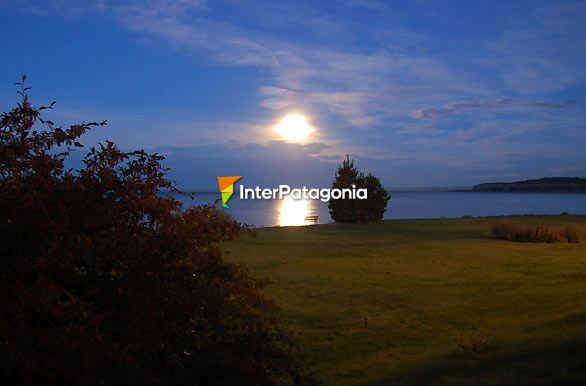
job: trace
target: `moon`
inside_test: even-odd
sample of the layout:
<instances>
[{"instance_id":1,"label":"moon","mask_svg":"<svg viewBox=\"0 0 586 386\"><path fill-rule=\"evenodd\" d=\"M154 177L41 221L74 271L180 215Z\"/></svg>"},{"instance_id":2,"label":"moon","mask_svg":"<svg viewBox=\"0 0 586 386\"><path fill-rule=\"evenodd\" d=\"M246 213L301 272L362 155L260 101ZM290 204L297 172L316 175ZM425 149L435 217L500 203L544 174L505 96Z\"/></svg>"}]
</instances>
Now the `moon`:
<instances>
[{"instance_id":1,"label":"moon","mask_svg":"<svg viewBox=\"0 0 586 386\"><path fill-rule=\"evenodd\" d=\"M283 139L289 142L302 143L306 141L314 130L314 128L309 124L306 116L296 113L287 115L276 125L275 130Z\"/></svg>"}]
</instances>

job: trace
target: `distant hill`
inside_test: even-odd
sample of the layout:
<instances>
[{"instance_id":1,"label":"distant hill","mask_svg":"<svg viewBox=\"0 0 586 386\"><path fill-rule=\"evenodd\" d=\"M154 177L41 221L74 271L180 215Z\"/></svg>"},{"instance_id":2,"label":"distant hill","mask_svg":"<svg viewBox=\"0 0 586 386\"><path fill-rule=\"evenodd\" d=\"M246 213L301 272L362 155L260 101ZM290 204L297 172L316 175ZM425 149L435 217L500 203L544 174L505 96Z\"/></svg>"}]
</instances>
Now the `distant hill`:
<instances>
[{"instance_id":1,"label":"distant hill","mask_svg":"<svg viewBox=\"0 0 586 386\"><path fill-rule=\"evenodd\" d=\"M477 192L533 192L556 193L586 193L586 178L568 177L549 177L540 179L520 181L509 183L500 182L494 183L484 183L473 186L472 191Z\"/></svg>"}]
</instances>

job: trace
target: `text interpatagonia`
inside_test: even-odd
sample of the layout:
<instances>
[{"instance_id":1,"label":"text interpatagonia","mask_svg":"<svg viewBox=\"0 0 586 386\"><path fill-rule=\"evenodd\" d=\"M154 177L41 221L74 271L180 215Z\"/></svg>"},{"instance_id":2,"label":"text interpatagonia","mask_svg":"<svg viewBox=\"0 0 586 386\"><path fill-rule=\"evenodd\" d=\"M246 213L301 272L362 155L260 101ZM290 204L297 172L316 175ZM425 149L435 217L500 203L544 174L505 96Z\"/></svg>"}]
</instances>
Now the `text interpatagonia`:
<instances>
[{"instance_id":1,"label":"text interpatagonia","mask_svg":"<svg viewBox=\"0 0 586 386\"><path fill-rule=\"evenodd\" d=\"M301 188L292 188L288 185L281 185L277 188L261 188L257 186L254 188L247 188L240 184L239 199L282 199L287 196L295 200L304 199L318 199L323 202L327 202L331 199L367 199L367 188L362 188L356 189L356 184L349 188L308 188L304 186Z\"/></svg>"}]
</instances>

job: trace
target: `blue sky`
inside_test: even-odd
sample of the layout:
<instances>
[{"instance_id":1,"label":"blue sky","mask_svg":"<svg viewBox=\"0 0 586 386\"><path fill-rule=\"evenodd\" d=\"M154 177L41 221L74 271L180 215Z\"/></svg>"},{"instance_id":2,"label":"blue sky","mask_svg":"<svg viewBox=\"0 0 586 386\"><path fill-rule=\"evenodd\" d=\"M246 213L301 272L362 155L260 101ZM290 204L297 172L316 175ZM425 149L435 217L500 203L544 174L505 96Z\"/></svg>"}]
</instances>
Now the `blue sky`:
<instances>
[{"instance_id":1,"label":"blue sky","mask_svg":"<svg viewBox=\"0 0 586 386\"><path fill-rule=\"evenodd\" d=\"M164 154L175 178L183 188L214 188L216 175L244 175L247 184L328 186L345 153L353 156L359 169L377 174L387 187L466 186L481 182L559 176L586 176L586 1L382 1L334 0L329 1L79 0L30 1L26 0L0 0L0 41L4 52L0 75L0 101L5 111L17 100L12 83L23 73L28 73L34 102L41 104L56 100L58 108L49 115L63 124L108 118L109 127L92 132L84 142L89 145L107 138L115 140L124 149L144 148ZM274 134L274 124L291 111L304 114L316 131L308 143L288 143Z\"/></svg>"}]
</instances>

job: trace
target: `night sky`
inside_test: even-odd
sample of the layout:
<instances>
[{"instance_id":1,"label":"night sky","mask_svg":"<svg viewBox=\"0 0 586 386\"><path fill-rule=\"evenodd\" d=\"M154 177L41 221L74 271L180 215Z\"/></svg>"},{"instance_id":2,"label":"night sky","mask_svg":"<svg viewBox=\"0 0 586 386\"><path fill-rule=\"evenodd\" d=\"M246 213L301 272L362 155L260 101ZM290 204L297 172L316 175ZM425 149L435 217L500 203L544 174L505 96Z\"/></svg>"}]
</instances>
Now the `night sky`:
<instances>
[{"instance_id":1,"label":"night sky","mask_svg":"<svg viewBox=\"0 0 586 386\"><path fill-rule=\"evenodd\" d=\"M173 176L184 189L214 189L217 175L243 175L247 184L327 186L346 153L351 155L360 169L380 176L386 187L468 186L481 182L504 181L551 176L586 176L586 1L322 1L84 0L38 1L0 0L0 41L1 45L0 100L3 112L11 108L17 100L14 83L26 72L33 102L38 105L57 101L56 109L47 116L61 124L108 119L109 127L96 129L82 141L89 146L109 138L126 150L142 148L164 154ZM279 122L291 114L301 117L308 132L300 139L297 125L279 132Z\"/></svg>"}]
</instances>

